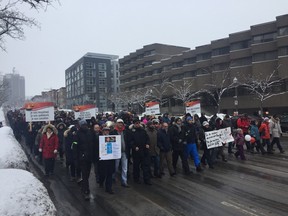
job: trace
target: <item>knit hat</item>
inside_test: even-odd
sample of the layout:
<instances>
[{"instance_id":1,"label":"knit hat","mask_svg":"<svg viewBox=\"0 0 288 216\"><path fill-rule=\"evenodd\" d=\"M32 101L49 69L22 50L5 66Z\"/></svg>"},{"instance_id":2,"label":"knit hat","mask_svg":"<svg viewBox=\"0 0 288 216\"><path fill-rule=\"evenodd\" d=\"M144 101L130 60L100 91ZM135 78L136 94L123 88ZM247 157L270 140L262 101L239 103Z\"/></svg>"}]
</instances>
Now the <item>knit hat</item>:
<instances>
[{"instance_id":1,"label":"knit hat","mask_svg":"<svg viewBox=\"0 0 288 216\"><path fill-rule=\"evenodd\" d=\"M210 124L206 121L204 121L202 125L205 127L206 126Z\"/></svg>"},{"instance_id":2,"label":"knit hat","mask_svg":"<svg viewBox=\"0 0 288 216\"><path fill-rule=\"evenodd\" d=\"M124 121L121 119L117 119L116 123L123 123L124 125Z\"/></svg>"},{"instance_id":3,"label":"knit hat","mask_svg":"<svg viewBox=\"0 0 288 216\"><path fill-rule=\"evenodd\" d=\"M270 120L267 116L266 118L265 116L264 121L269 121Z\"/></svg>"},{"instance_id":4,"label":"knit hat","mask_svg":"<svg viewBox=\"0 0 288 216\"><path fill-rule=\"evenodd\" d=\"M79 119L79 126L86 125L87 125L87 121L85 119L81 119L80 121Z\"/></svg>"},{"instance_id":5,"label":"knit hat","mask_svg":"<svg viewBox=\"0 0 288 216\"><path fill-rule=\"evenodd\" d=\"M189 116L185 119L188 121L193 120L193 117Z\"/></svg>"}]
</instances>

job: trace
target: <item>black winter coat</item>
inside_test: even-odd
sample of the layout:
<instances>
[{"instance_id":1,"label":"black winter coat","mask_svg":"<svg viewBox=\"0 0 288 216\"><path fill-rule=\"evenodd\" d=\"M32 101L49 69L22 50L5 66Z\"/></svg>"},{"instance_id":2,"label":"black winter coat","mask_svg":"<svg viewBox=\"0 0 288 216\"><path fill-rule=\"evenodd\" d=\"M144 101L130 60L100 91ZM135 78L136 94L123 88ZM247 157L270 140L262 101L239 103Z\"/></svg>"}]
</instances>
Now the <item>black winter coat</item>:
<instances>
[{"instance_id":1,"label":"black winter coat","mask_svg":"<svg viewBox=\"0 0 288 216\"><path fill-rule=\"evenodd\" d=\"M171 151L172 147L170 140L170 136L169 133L162 129L160 129L157 133L157 145L160 149L160 152L167 152Z\"/></svg>"},{"instance_id":2,"label":"black winter coat","mask_svg":"<svg viewBox=\"0 0 288 216\"><path fill-rule=\"evenodd\" d=\"M179 132L178 126L174 125L172 125L169 129L168 134L169 132L171 144L172 145L172 149L177 151L182 150L184 149L183 140L183 128L181 125L181 131Z\"/></svg>"},{"instance_id":3,"label":"black winter coat","mask_svg":"<svg viewBox=\"0 0 288 216\"><path fill-rule=\"evenodd\" d=\"M192 124L186 123L183 128L183 136L184 142L186 142L188 144L197 143L197 137L196 128L194 124Z\"/></svg>"},{"instance_id":4,"label":"black winter coat","mask_svg":"<svg viewBox=\"0 0 288 216\"><path fill-rule=\"evenodd\" d=\"M99 136L95 134L90 130L87 128L80 128L77 132L75 143L76 141L76 144L73 144L73 151L76 151L76 154L77 160L84 160L88 161L93 162L97 161L99 158Z\"/></svg>"},{"instance_id":5,"label":"black winter coat","mask_svg":"<svg viewBox=\"0 0 288 216\"><path fill-rule=\"evenodd\" d=\"M136 147L138 147L140 152L149 152L149 149L146 148L146 144L148 144L149 146L150 142L149 137L147 133L142 127L138 128L131 127L133 128L130 131L128 136L130 137L129 141L131 148L132 146L132 151L135 151Z\"/></svg>"}]
</instances>

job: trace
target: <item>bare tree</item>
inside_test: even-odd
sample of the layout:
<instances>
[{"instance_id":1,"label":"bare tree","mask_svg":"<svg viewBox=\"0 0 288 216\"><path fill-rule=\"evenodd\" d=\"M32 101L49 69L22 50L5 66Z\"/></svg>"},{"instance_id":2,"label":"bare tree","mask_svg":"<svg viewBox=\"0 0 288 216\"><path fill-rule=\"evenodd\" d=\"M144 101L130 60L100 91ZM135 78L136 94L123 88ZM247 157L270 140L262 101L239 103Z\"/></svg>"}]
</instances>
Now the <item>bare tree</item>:
<instances>
[{"instance_id":1,"label":"bare tree","mask_svg":"<svg viewBox=\"0 0 288 216\"><path fill-rule=\"evenodd\" d=\"M261 73L256 77L250 78L246 83L242 83L241 85L255 95L256 99L260 100L260 105L261 115L263 115L263 105L264 101L272 97L286 93L288 92L280 88L285 84L284 80L286 78L280 78L278 75L278 70L281 65L278 66L278 67L269 74L268 75L263 77Z\"/></svg>"},{"instance_id":2,"label":"bare tree","mask_svg":"<svg viewBox=\"0 0 288 216\"><path fill-rule=\"evenodd\" d=\"M24 27L27 26L27 27L40 26L34 18L28 17L22 12L18 9L17 5L22 3L26 3L28 5L33 9L39 10L40 9L46 9L47 6L51 4L51 3L56 0L11 0L5 3L4 2L3 0L0 0L0 49L1 49L5 51L5 39L6 37L10 37L14 39L24 39Z\"/></svg>"},{"instance_id":3,"label":"bare tree","mask_svg":"<svg viewBox=\"0 0 288 216\"><path fill-rule=\"evenodd\" d=\"M148 100L152 98L152 95L150 90L148 89L143 89L145 90L140 90L133 92L132 91L131 97L133 101L133 103L137 104L142 108L140 109L144 109L145 105L145 104Z\"/></svg>"},{"instance_id":4,"label":"bare tree","mask_svg":"<svg viewBox=\"0 0 288 216\"><path fill-rule=\"evenodd\" d=\"M200 93L198 92L192 92L192 87L193 83L188 81L189 80L184 80L183 82L183 86L182 84L178 85L173 84L175 83L170 83L170 87L171 87L174 94L173 98L174 98L183 102L183 106L185 110L186 103L190 101Z\"/></svg>"},{"instance_id":5,"label":"bare tree","mask_svg":"<svg viewBox=\"0 0 288 216\"><path fill-rule=\"evenodd\" d=\"M230 79L230 73L228 69L223 72L222 75L222 77L219 82L217 80L213 79L212 78L212 83L206 84L207 88L208 89L202 89L198 92L203 95L208 94L212 99L215 103L217 107L217 113L221 112L220 111L220 107L222 99L223 94L228 90L235 87L235 83L231 82Z\"/></svg>"},{"instance_id":6,"label":"bare tree","mask_svg":"<svg viewBox=\"0 0 288 216\"><path fill-rule=\"evenodd\" d=\"M157 85L157 87L153 86L151 88L152 92L151 93L152 98L156 99L160 104L161 106L165 105L168 101L168 100L165 96L170 87L171 83L170 81L169 83L169 78L167 78L163 77L160 81L161 81L160 85Z\"/></svg>"},{"instance_id":7,"label":"bare tree","mask_svg":"<svg viewBox=\"0 0 288 216\"><path fill-rule=\"evenodd\" d=\"M121 93L110 93L112 94L108 95L108 100L109 100L114 104L115 108L116 109L112 111L121 111L119 110L118 110L121 105L125 103L122 102L124 102L122 98L121 97Z\"/></svg>"}]
</instances>

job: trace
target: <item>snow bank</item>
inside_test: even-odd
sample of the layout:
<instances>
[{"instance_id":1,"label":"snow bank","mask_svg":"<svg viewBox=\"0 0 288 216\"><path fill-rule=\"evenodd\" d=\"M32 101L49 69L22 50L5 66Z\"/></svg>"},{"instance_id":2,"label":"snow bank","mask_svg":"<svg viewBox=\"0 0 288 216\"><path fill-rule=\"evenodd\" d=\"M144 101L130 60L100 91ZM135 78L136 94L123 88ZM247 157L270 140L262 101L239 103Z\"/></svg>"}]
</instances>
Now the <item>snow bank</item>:
<instances>
[{"instance_id":1,"label":"snow bank","mask_svg":"<svg viewBox=\"0 0 288 216\"><path fill-rule=\"evenodd\" d=\"M29 168L29 163L28 159L17 140L15 138L12 129L9 127L5 126L1 128L0 129L0 169L7 168L14 168L28 170ZM2 113L1 111L0 114Z\"/></svg>"},{"instance_id":2,"label":"snow bank","mask_svg":"<svg viewBox=\"0 0 288 216\"><path fill-rule=\"evenodd\" d=\"M0 122L2 122L2 125L5 126L6 124L5 116L4 115L3 109L4 108L0 107Z\"/></svg>"},{"instance_id":3,"label":"snow bank","mask_svg":"<svg viewBox=\"0 0 288 216\"><path fill-rule=\"evenodd\" d=\"M50 199L46 189L40 181L36 178L29 172L23 170L15 169L0 169L0 184L1 188L0 199L0 215L11 216L16 216L14 215L22 216L26 215L33 216L52 216L56 215L56 209L54 205Z\"/></svg>"}]
</instances>

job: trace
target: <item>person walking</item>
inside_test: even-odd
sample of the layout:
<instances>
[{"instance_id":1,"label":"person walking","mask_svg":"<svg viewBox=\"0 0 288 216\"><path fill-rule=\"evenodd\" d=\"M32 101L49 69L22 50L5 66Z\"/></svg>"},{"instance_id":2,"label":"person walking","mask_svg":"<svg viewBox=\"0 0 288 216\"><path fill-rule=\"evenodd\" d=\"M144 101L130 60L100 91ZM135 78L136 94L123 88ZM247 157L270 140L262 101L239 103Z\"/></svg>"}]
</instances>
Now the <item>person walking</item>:
<instances>
[{"instance_id":1,"label":"person walking","mask_svg":"<svg viewBox=\"0 0 288 216\"><path fill-rule=\"evenodd\" d=\"M267 154L273 154L272 147L271 149L270 137L271 139L270 133L269 120L271 120L267 117L265 117L259 128L259 132L261 136L263 146L267 145Z\"/></svg>"},{"instance_id":2,"label":"person walking","mask_svg":"<svg viewBox=\"0 0 288 216\"><path fill-rule=\"evenodd\" d=\"M187 159L190 155L193 158L197 173L198 172L202 171L202 170L198 153L197 148L197 138L196 129L193 123L193 119L190 115L186 118L186 122L183 128L183 140L186 145L186 149L185 151L186 157Z\"/></svg>"},{"instance_id":3,"label":"person walking","mask_svg":"<svg viewBox=\"0 0 288 216\"><path fill-rule=\"evenodd\" d=\"M58 151L59 142L57 134L57 129L51 124L49 124L45 126L43 130L43 135L42 135L39 147L39 152L42 152L44 161L45 171L45 176L53 175L54 173L54 169L55 159L57 155Z\"/></svg>"},{"instance_id":4,"label":"person walking","mask_svg":"<svg viewBox=\"0 0 288 216\"><path fill-rule=\"evenodd\" d=\"M109 134L114 135L120 135L121 137L121 158L116 160L115 163L115 173L117 172L119 165L120 161L121 163L121 185L126 188L128 188L130 187L127 182L128 162L128 157L130 153L129 150L130 152L128 137L128 133L123 120L122 119L118 119L117 118L116 123L114 130Z\"/></svg>"},{"instance_id":5,"label":"person walking","mask_svg":"<svg viewBox=\"0 0 288 216\"><path fill-rule=\"evenodd\" d=\"M271 149L273 152L273 145L276 143L277 146L280 152L280 153L284 153L283 147L282 147L280 142L280 138L282 134L281 126L280 124L280 120L278 116L276 115L274 115L271 119L270 124L269 122L270 131L272 139L271 145Z\"/></svg>"},{"instance_id":6,"label":"person walking","mask_svg":"<svg viewBox=\"0 0 288 216\"><path fill-rule=\"evenodd\" d=\"M169 128L169 132L172 146L172 164L175 171L177 174L177 168L178 158L180 157L181 159L183 172L188 175L189 173L190 175L190 171L188 161L186 156L185 158L185 147L183 143L183 134L182 121L180 117L176 118L173 125Z\"/></svg>"},{"instance_id":7,"label":"person walking","mask_svg":"<svg viewBox=\"0 0 288 216\"><path fill-rule=\"evenodd\" d=\"M252 138L253 137L255 140L256 146L256 150L257 152L261 151L262 155L266 154L266 153L265 149L264 149L260 139L260 135L258 126L258 122L256 120L252 120L250 124L249 132ZM253 149L253 147L255 146L251 145Z\"/></svg>"},{"instance_id":8,"label":"person walking","mask_svg":"<svg viewBox=\"0 0 288 216\"><path fill-rule=\"evenodd\" d=\"M93 133L88 127L88 123L85 119L81 119L78 123L80 127L76 135L75 140L73 143L73 152L75 156L78 165L79 163L81 168L82 174L82 192L85 200L89 200L90 199L90 195L89 180L91 169L92 163L94 163L94 161L99 159L99 141Z\"/></svg>"},{"instance_id":9,"label":"person walking","mask_svg":"<svg viewBox=\"0 0 288 216\"><path fill-rule=\"evenodd\" d=\"M243 131L241 128L238 128L237 131L237 133L235 137L235 142L237 149L237 150L234 155L237 159L240 155L241 160L246 160L246 158L244 154L244 145L245 141Z\"/></svg>"},{"instance_id":10,"label":"person walking","mask_svg":"<svg viewBox=\"0 0 288 216\"><path fill-rule=\"evenodd\" d=\"M159 147L160 151L160 175L163 175L164 173L164 162L165 160L169 171L170 176L174 176L176 174L174 168L173 170L172 161L172 146L170 140L170 136L168 132L168 123L164 122L162 123L162 127L157 133L157 146Z\"/></svg>"},{"instance_id":11,"label":"person walking","mask_svg":"<svg viewBox=\"0 0 288 216\"><path fill-rule=\"evenodd\" d=\"M201 163L204 165L206 165L206 160L209 167L209 168L214 169L214 167L211 158L211 154L210 149L207 148L206 140L205 136L205 132L207 132L212 131L212 130L209 125L208 121L204 121L202 125L203 125L202 130L200 130L199 136L200 142L201 140L202 149L204 150L203 154L201 158Z\"/></svg>"},{"instance_id":12,"label":"person walking","mask_svg":"<svg viewBox=\"0 0 288 216\"><path fill-rule=\"evenodd\" d=\"M141 183L140 178L140 166L141 166L143 173L143 175L144 183L148 185L152 185L151 181L150 180L150 157L149 153L150 143L149 138L146 131L142 127L140 124L140 120L138 118L134 118L133 121L133 125L131 125L129 136L130 144L132 147L133 169L133 174L134 182L139 184Z\"/></svg>"}]
</instances>

